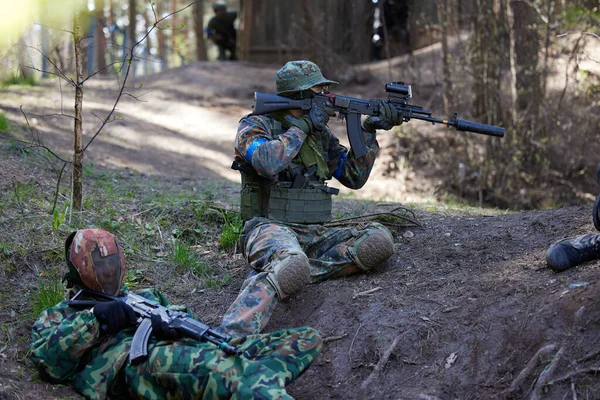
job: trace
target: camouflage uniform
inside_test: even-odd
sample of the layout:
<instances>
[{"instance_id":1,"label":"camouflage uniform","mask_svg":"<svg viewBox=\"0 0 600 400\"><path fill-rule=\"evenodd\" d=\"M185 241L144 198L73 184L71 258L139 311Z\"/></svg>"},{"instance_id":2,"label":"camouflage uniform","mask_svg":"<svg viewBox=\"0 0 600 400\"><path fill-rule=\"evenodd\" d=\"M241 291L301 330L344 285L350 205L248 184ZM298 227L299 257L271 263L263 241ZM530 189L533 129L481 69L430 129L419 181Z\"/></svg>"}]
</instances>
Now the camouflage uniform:
<instances>
[{"instance_id":1,"label":"camouflage uniform","mask_svg":"<svg viewBox=\"0 0 600 400\"><path fill-rule=\"evenodd\" d=\"M272 275L277 267L292 257L308 259L311 284L368 270L374 266L372 260L361 259L356 253L364 239L379 235L391 248L392 238L390 232L378 223L362 224L348 228L328 228L320 224L303 224L277 221L263 217L255 217L245 223L240 242L240 246L250 266L259 273L247 279L238 297L224 316L224 325L228 327L228 333L234 335L262 330L267 323L279 299L286 297L273 281ZM321 131L314 131L307 135L300 127L285 125L290 112L264 115L247 115L240 120L235 145L235 158L237 163L251 167L259 176L274 181L286 181L286 172L291 165L304 163L297 158L309 135L316 144L326 165L327 170L321 181L329 180L333 177L348 188L359 189L366 183L380 148L374 131L363 130L364 140L368 150L366 155L357 160L352 151L343 146L327 126ZM317 85L336 83L323 78L316 64L304 61L288 63L277 72L278 94L285 95ZM273 128L278 121L286 130L278 132Z\"/></svg>"},{"instance_id":2,"label":"camouflage uniform","mask_svg":"<svg viewBox=\"0 0 600 400\"><path fill-rule=\"evenodd\" d=\"M57 382L63 382L72 379L77 391L89 399L102 399L115 396L131 396L147 399L218 399L222 398L243 399L291 399L284 387L301 375L321 350L322 343L319 334L310 327L277 331L271 334L257 334L235 338L228 342L244 352L243 356L237 357L227 355L213 344L186 339L166 340L149 339L149 355L147 360L138 365L128 364L128 356L135 328L125 329L114 335L101 335L98 321L90 310L81 311L71 308L64 301L44 311L33 327L33 342L31 346L31 358L44 375ZM167 299L157 290L146 289L139 294L168 307Z\"/></svg>"}]
</instances>

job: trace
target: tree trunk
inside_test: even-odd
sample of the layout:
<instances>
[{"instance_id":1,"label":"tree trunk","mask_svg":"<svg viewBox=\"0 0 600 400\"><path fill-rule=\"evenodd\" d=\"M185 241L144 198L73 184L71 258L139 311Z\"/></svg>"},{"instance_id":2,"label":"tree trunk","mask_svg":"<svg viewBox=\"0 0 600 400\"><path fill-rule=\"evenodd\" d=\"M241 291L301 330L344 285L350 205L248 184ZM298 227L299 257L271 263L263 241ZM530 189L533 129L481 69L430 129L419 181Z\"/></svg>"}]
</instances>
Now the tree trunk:
<instances>
[{"instance_id":1,"label":"tree trunk","mask_svg":"<svg viewBox=\"0 0 600 400\"><path fill-rule=\"evenodd\" d=\"M519 39L515 41L516 69L516 83L518 96L517 100L517 104L520 110L527 110L527 114L531 116L537 116L541 103L541 82L538 70L538 53L540 49L540 41L536 26L537 19L535 9L529 4L525 3L532 0L526 0L522 2L510 1L515 21L513 27L515 37Z\"/></svg>"},{"instance_id":2,"label":"tree trunk","mask_svg":"<svg viewBox=\"0 0 600 400\"><path fill-rule=\"evenodd\" d=\"M190 32L189 26L190 22L190 18L189 15L183 15L181 19L182 23L181 27L182 45L181 54L182 52L182 65L187 64L191 58L190 53L192 48L189 46Z\"/></svg>"},{"instance_id":3,"label":"tree trunk","mask_svg":"<svg viewBox=\"0 0 600 400\"><path fill-rule=\"evenodd\" d=\"M453 106L453 100L452 95L453 91L451 65L451 57L448 45L448 22L451 17L449 0L442 0L437 2L437 13L441 31L441 38L443 62L443 97L444 111L446 115L449 115Z\"/></svg>"},{"instance_id":4,"label":"tree trunk","mask_svg":"<svg viewBox=\"0 0 600 400\"><path fill-rule=\"evenodd\" d=\"M82 113L83 91L83 53L81 45L82 36L81 29L80 14L77 12L74 17L73 28L76 80L74 113L74 149L72 179L72 207L78 211L82 211L83 187L82 182L83 176L82 171L83 154L83 128Z\"/></svg>"},{"instance_id":5,"label":"tree trunk","mask_svg":"<svg viewBox=\"0 0 600 400\"><path fill-rule=\"evenodd\" d=\"M136 24L137 14L136 0L129 0L129 18L128 35L127 33L128 38L126 47L128 51L132 52L134 46L136 42L136 32L137 28ZM135 65L132 65L130 71L131 76L135 76L135 72L136 70ZM135 62L135 59L132 59L132 62Z\"/></svg>"},{"instance_id":6,"label":"tree trunk","mask_svg":"<svg viewBox=\"0 0 600 400\"><path fill-rule=\"evenodd\" d=\"M505 61L504 41L503 33L500 28L504 13L497 15L493 8L494 0L473 0L472 30L470 42L470 55L472 67L474 72L473 97L473 114L477 117L483 117L485 123L496 124L503 119L500 104L500 70Z\"/></svg>"},{"instance_id":7,"label":"tree trunk","mask_svg":"<svg viewBox=\"0 0 600 400\"><path fill-rule=\"evenodd\" d=\"M118 48L116 44L115 24L116 18L115 20L114 8L113 4L114 0L108 0L108 22L107 24L109 28L110 34L110 49L108 50L110 63L115 63L118 58Z\"/></svg>"},{"instance_id":8,"label":"tree trunk","mask_svg":"<svg viewBox=\"0 0 600 400\"><path fill-rule=\"evenodd\" d=\"M306 59L313 60L318 63L319 62L316 47L313 42L315 38L309 33L314 32L314 24L312 16L311 8L308 0L301 0L300 4L303 11L303 28L305 33L309 34L308 39L304 46L303 51Z\"/></svg>"},{"instance_id":9,"label":"tree trunk","mask_svg":"<svg viewBox=\"0 0 600 400\"><path fill-rule=\"evenodd\" d=\"M171 44L170 48L172 60L173 61L172 65L175 66L179 65L178 60L178 38L179 34L177 29L179 25L178 19L178 15L174 13L177 9L177 0L170 0L170 8L169 12L173 14L170 18L172 22L170 23L171 29L170 31L171 35Z\"/></svg>"},{"instance_id":10,"label":"tree trunk","mask_svg":"<svg viewBox=\"0 0 600 400\"><path fill-rule=\"evenodd\" d=\"M201 1L193 5L194 24L194 28L196 40L196 57L198 61L207 61L207 56L206 47L204 39L204 29L203 25L204 11L204 2Z\"/></svg>"},{"instance_id":11,"label":"tree trunk","mask_svg":"<svg viewBox=\"0 0 600 400\"><path fill-rule=\"evenodd\" d=\"M106 25L106 19L104 15L104 10L105 4L104 0L95 0L95 12L97 21L96 26L96 30L94 34L94 41L96 44L97 63L97 67L101 74L106 75L108 72L106 68L106 38L104 34L104 29Z\"/></svg>"},{"instance_id":12,"label":"tree trunk","mask_svg":"<svg viewBox=\"0 0 600 400\"><path fill-rule=\"evenodd\" d=\"M153 66L151 58L152 56L151 51L152 47L151 36L147 34L145 41L146 41L145 46L144 69L144 76L152 72ZM142 12L144 19L146 33L150 30L153 25L153 21L152 20L153 16L148 8Z\"/></svg>"},{"instance_id":13,"label":"tree trunk","mask_svg":"<svg viewBox=\"0 0 600 400\"><path fill-rule=\"evenodd\" d=\"M22 38L20 40L20 46L18 46L19 69L22 75L25 80L33 79L33 71L30 67L34 66L28 54L28 48L27 35L31 32L28 29L27 32L23 34Z\"/></svg>"},{"instance_id":14,"label":"tree trunk","mask_svg":"<svg viewBox=\"0 0 600 400\"><path fill-rule=\"evenodd\" d=\"M518 124L517 97L517 82L516 53L515 55L516 41L514 23L515 23L510 0L506 0L505 6L506 10L509 39L510 78L510 87L511 101L510 110L512 129L516 128Z\"/></svg>"},{"instance_id":15,"label":"tree trunk","mask_svg":"<svg viewBox=\"0 0 600 400\"><path fill-rule=\"evenodd\" d=\"M157 51L158 57L161 62L161 71L168 68L166 49L165 36L162 29L157 29ZM159 20L162 15L162 6L160 5L164 2L160 1L155 5L156 9L156 13Z\"/></svg>"}]
</instances>

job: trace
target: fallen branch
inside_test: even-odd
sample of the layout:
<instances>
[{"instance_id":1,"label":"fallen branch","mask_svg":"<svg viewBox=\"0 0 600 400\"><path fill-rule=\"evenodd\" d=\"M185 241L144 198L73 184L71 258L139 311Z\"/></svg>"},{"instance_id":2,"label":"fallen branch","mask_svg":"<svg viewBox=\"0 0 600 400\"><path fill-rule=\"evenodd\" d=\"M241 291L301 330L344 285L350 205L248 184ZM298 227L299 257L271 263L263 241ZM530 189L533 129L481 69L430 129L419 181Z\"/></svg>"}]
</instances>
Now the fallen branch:
<instances>
[{"instance_id":1,"label":"fallen branch","mask_svg":"<svg viewBox=\"0 0 600 400\"><path fill-rule=\"evenodd\" d=\"M367 296L371 294L380 290L381 290L381 287L375 287L377 288L369 289L369 290L357 293L353 296L353 299L363 296Z\"/></svg>"},{"instance_id":2,"label":"fallen branch","mask_svg":"<svg viewBox=\"0 0 600 400\"><path fill-rule=\"evenodd\" d=\"M577 375L590 373L591 374L599 374L600 372L600 366L593 366L595 367L591 367L578 370L569 373L561 377L552 380L553 383L557 383L562 382L568 380Z\"/></svg>"},{"instance_id":3,"label":"fallen branch","mask_svg":"<svg viewBox=\"0 0 600 400\"><path fill-rule=\"evenodd\" d=\"M359 326L354 336L349 349L348 356L350 363L351 361L351 354L354 342L359 332L362 327L362 324L359 324Z\"/></svg>"},{"instance_id":4,"label":"fallen branch","mask_svg":"<svg viewBox=\"0 0 600 400\"><path fill-rule=\"evenodd\" d=\"M323 343L327 343L333 341L342 339L348 336L348 334L342 334L344 335L334 336L327 337L323 339Z\"/></svg>"},{"instance_id":5,"label":"fallen branch","mask_svg":"<svg viewBox=\"0 0 600 400\"><path fill-rule=\"evenodd\" d=\"M563 354L565 350L563 345L554 356L551 362L549 367L543 370L540 374L534 387L530 400L538 400L542 398L543 394L543 389L551 380L552 375L556 369L561 360Z\"/></svg>"},{"instance_id":6,"label":"fallen branch","mask_svg":"<svg viewBox=\"0 0 600 400\"><path fill-rule=\"evenodd\" d=\"M531 373L534 368L538 365L540 359L546 356L556 348L556 344L550 344L539 349L535 354L529 361L512 383L508 389L508 393L513 393L520 389L523 383L526 379Z\"/></svg>"},{"instance_id":7,"label":"fallen branch","mask_svg":"<svg viewBox=\"0 0 600 400\"><path fill-rule=\"evenodd\" d=\"M374 368L374 369L367 379L361 384L360 389L366 389L371 383L374 380L378 377L381 371L385 366L390 356L397 346L399 342L409 331L409 330L402 333L396 338L388 349L387 349L382 357Z\"/></svg>"},{"instance_id":8,"label":"fallen branch","mask_svg":"<svg viewBox=\"0 0 600 400\"><path fill-rule=\"evenodd\" d=\"M597 349L592 351L588 353L583 357L578 360L577 359L577 363L582 363L591 359L599 355L600 355L600 348Z\"/></svg>"}]
</instances>

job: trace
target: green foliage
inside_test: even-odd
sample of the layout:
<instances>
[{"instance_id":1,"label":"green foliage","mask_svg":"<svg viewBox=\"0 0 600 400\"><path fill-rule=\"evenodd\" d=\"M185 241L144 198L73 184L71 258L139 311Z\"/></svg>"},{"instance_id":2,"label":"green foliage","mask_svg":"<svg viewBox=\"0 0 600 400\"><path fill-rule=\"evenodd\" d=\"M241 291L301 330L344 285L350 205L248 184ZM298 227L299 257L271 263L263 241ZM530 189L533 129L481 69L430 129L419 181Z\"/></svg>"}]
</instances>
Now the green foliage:
<instances>
[{"instance_id":1,"label":"green foliage","mask_svg":"<svg viewBox=\"0 0 600 400\"><path fill-rule=\"evenodd\" d=\"M39 278L38 283L38 291L31 297L32 305L32 314L35 318L44 310L55 305L64 299L64 289L61 278L54 276L56 277L44 278Z\"/></svg>"},{"instance_id":2,"label":"green foliage","mask_svg":"<svg viewBox=\"0 0 600 400\"><path fill-rule=\"evenodd\" d=\"M222 232L220 238L220 243L223 248L226 249L232 248L237 242L241 231L243 227L243 222L239 213L235 212L228 213L224 212L222 214L225 222L222 228Z\"/></svg>"},{"instance_id":3,"label":"green foliage","mask_svg":"<svg viewBox=\"0 0 600 400\"><path fill-rule=\"evenodd\" d=\"M17 182L14 187L14 193L15 197L18 202L25 202L31 199L35 188L33 182L27 182L25 183L21 182Z\"/></svg>"},{"instance_id":4,"label":"green foliage","mask_svg":"<svg viewBox=\"0 0 600 400\"><path fill-rule=\"evenodd\" d=\"M145 275L144 275L146 271L143 269L131 269L133 270L128 270L126 274L124 279L124 283L130 288L133 288L137 286L141 283L145 281Z\"/></svg>"},{"instance_id":5,"label":"green foliage","mask_svg":"<svg viewBox=\"0 0 600 400\"><path fill-rule=\"evenodd\" d=\"M52 226L53 230L57 231L64 221L66 216L68 213L69 208L67 205L64 212L60 213L59 212L59 211L55 209L53 216Z\"/></svg>"},{"instance_id":6,"label":"green foliage","mask_svg":"<svg viewBox=\"0 0 600 400\"><path fill-rule=\"evenodd\" d=\"M9 130L11 125L7 118L3 115L5 114L0 113L0 131L7 131Z\"/></svg>"},{"instance_id":7,"label":"green foliage","mask_svg":"<svg viewBox=\"0 0 600 400\"><path fill-rule=\"evenodd\" d=\"M175 240L173 244L173 260L175 263L179 272L184 272L189 271L196 274L207 274L210 270L207 262L201 259L195 251L186 242Z\"/></svg>"},{"instance_id":8,"label":"green foliage","mask_svg":"<svg viewBox=\"0 0 600 400\"><path fill-rule=\"evenodd\" d=\"M598 31L598 26L600 26L600 10L597 8L586 8L582 6L571 6L566 8L563 14L563 19L565 28L573 28L585 26L594 31Z\"/></svg>"},{"instance_id":9,"label":"green foliage","mask_svg":"<svg viewBox=\"0 0 600 400\"><path fill-rule=\"evenodd\" d=\"M93 161L83 165L83 175L85 178L94 177L95 175L95 170L94 172L95 167L95 163Z\"/></svg>"},{"instance_id":10,"label":"green foliage","mask_svg":"<svg viewBox=\"0 0 600 400\"><path fill-rule=\"evenodd\" d=\"M0 243L0 260L4 259L6 256L6 258L12 256L13 253L14 255L14 250L12 250L8 244Z\"/></svg>"},{"instance_id":11,"label":"green foliage","mask_svg":"<svg viewBox=\"0 0 600 400\"><path fill-rule=\"evenodd\" d=\"M31 86L35 86L36 84L35 78L31 76L30 77L26 77L21 73L17 73L19 74L13 74L9 76L2 81L2 84L6 86L11 85Z\"/></svg>"}]
</instances>

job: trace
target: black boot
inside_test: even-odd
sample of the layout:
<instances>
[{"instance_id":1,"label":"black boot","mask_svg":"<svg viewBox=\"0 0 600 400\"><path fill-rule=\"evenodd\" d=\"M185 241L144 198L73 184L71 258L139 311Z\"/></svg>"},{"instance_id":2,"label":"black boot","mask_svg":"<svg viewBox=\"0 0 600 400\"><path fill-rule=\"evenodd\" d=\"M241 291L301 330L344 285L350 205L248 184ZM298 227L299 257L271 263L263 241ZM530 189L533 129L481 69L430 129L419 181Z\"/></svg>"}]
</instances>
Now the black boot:
<instances>
[{"instance_id":1,"label":"black boot","mask_svg":"<svg viewBox=\"0 0 600 400\"><path fill-rule=\"evenodd\" d=\"M593 222L595 227L599 232L600 230L600 196L599 194L595 201L593 209ZM599 165L597 171L597 175L596 177L598 185L600 185L600 167Z\"/></svg>"},{"instance_id":2,"label":"black boot","mask_svg":"<svg viewBox=\"0 0 600 400\"><path fill-rule=\"evenodd\" d=\"M585 235L561 240L551 245L547 251L546 260L548 266L556 272L563 271L590 260L600 259L600 234L587 234Z\"/></svg>"},{"instance_id":3,"label":"black boot","mask_svg":"<svg viewBox=\"0 0 600 400\"><path fill-rule=\"evenodd\" d=\"M594 204L593 211L593 222L595 227L599 232L600 230L600 194L596 199Z\"/></svg>"}]
</instances>

